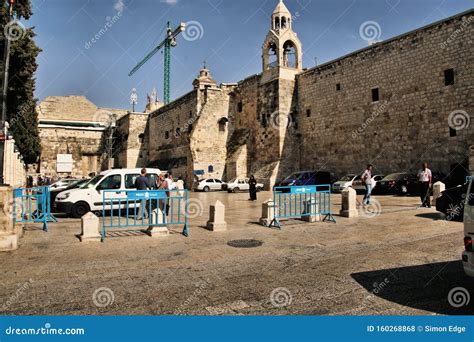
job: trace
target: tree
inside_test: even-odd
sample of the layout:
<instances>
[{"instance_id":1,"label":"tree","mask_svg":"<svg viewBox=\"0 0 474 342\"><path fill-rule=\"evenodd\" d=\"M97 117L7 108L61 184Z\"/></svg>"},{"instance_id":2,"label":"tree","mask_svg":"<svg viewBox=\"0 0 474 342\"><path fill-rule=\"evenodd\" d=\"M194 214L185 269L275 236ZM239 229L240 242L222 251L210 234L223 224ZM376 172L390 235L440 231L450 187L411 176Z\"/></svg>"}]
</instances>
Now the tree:
<instances>
[{"instance_id":1,"label":"tree","mask_svg":"<svg viewBox=\"0 0 474 342\"><path fill-rule=\"evenodd\" d=\"M10 50L9 77L7 97L7 120L10 125L10 130L21 153L26 164L31 164L37 162L41 149L38 126L38 115L36 111L37 100L34 96L35 86L35 78L34 76L38 66L36 62L36 58L41 51L34 41L35 34L34 27L30 28L25 28L19 20L25 19L29 19L32 14L30 0L15 0L13 11L15 20L10 19L8 11L10 1L2 0L0 16L0 26L2 32L0 32L0 49L2 57L5 49L5 37L10 38Z\"/></svg>"}]
</instances>

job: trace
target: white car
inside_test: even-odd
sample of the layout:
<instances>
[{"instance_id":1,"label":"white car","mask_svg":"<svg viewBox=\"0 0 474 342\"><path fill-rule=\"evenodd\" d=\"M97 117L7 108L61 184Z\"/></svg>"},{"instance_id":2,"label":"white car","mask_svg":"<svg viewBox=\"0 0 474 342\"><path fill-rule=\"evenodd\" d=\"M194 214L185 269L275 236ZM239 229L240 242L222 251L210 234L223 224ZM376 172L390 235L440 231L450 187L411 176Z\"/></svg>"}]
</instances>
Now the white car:
<instances>
[{"instance_id":1,"label":"white car","mask_svg":"<svg viewBox=\"0 0 474 342\"><path fill-rule=\"evenodd\" d=\"M365 191L365 185L362 183L362 179L360 178L356 180L355 180L352 185L352 188L357 191ZM386 177L383 175L374 175L371 180L372 185L372 189L374 189L379 181Z\"/></svg>"},{"instance_id":2,"label":"white car","mask_svg":"<svg viewBox=\"0 0 474 342\"><path fill-rule=\"evenodd\" d=\"M340 192L347 188L352 187L354 181L361 179L360 175L358 176L354 174L350 174L345 176L333 184L332 188L334 193L335 192Z\"/></svg>"},{"instance_id":3,"label":"white car","mask_svg":"<svg viewBox=\"0 0 474 342\"><path fill-rule=\"evenodd\" d=\"M224 182L218 179L203 179L196 183L194 187L194 191L202 191L206 192L213 191L219 191L223 190L225 186Z\"/></svg>"},{"instance_id":4,"label":"white car","mask_svg":"<svg viewBox=\"0 0 474 342\"><path fill-rule=\"evenodd\" d=\"M65 189L72 184L80 181L80 179L68 178L67 179L63 179L56 182L50 185L51 190L58 190Z\"/></svg>"},{"instance_id":5,"label":"white car","mask_svg":"<svg viewBox=\"0 0 474 342\"><path fill-rule=\"evenodd\" d=\"M246 191L248 192L250 188L249 183L249 178L236 178L227 183L227 190L229 193L234 192L232 193L237 193L241 191ZM257 191L262 191L264 187L265 186L261 183L257 183L256 187Z\"/></svg>"},{"instance_id":6,"label":"white car","mask_svg":"<svg viewBox=\"0 0 474 342\"><path fill-rule=\"evenodd\" d=\"M103 207L103 190L116 190L115 198L127 198L126 190L135 190L135 180L141 174L141 169L119 169L106 171L97 176L92 179L83 187L62 192L56 197L55 206L58 212L64 213L78 219L90 211L102 211ZM161 173L159 169L150 169L147 169L147 177L151 186L155 185L156 180ZM119 209L118 203L112 209ZM134 204L130 203L130 207L133 208Z\"/></svg>"},{"instance_id":7,"label":"white car","mask_svg":"<svg viewBox=\"0 0 474 342\"><path fill-rule=\"evenodd\" d=\"M465 236L464 240L465 250L462 255L463 266L466 274L471 277L474 277L474 252L473 248L474 228L474 189L472 179L471 180L468 189L468 193L465 204L464 213L464 228Z\"/></svg>"}]
</instances>

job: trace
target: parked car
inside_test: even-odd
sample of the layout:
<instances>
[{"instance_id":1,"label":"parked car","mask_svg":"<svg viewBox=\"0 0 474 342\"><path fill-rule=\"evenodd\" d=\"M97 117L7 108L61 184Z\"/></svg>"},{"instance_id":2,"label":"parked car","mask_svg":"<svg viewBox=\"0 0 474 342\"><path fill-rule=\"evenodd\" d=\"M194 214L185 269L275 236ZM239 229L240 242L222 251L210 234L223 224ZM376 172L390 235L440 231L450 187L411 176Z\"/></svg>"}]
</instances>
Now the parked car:
<instances>
[{"instance_id":1,"label":"parked car","mask_svg":"<svg viewBox=\"0 0 474 342\"><path fill-rule=\"evenodd\" d=\"M359 192L365 191L365 183L364 185L361 178L358 179L353 181L352 186L352 188ZM375 193L376 189L376 188L379 183L385 176L386 175L374 175L371 180L372 184L372 189Z\"/></svg>"},{"instance_id":2,"label":"parked car","mask_svg":"<svg viewBox=\"0 0 474 342\"><path fill-rule=\"evenodd\" d=\"M466 274L471 277L474 277L474 252L473 248L474 228L474 189L471 178L468 184L468 191L466 192L467 196L465 204L464 217L464 230L465 236L464 240L465 250L462 255L463 266Z\"/></svg>"},{"instance_id":3,"label":"parked car","mask_svg":"<svg viewBox=\"0 0 474 342\"><path fill-rule=\"evenodd\" d=\"M224 183L223 189L228 191L230 193L237 193L241 191L249 191L249 178L236 178L225 184ZM265 185L261 183L257 183L256 187L258 191L262 191Z\"/></svg>"},{"instance_id":4,"label":"parked car","mask_svg":"<svg viewBox=\"0 0 474 342\"><path fill-rule=\"evenodd\" d=\"M416 195L418 192L418 184L416 176L412 174L408 173L394 173L387 176L380 181L378 186L375 192L377 194L388 194L409 195L407 194Z\"/></svg>"},{"instance_id":5,"label":"parked car","mask_svg":"<svg viewBox=\"0 0 474 342\"><path fill-rule=\"evenodd\" d=\"M333 192L340 192L347 188L352 187L354 182L360 180L358 181L362 180L360 174L359 176L354 174L350 174L343 177L339 180L334 183L332 187Z\"/></svg>"},{"instance_id":6,"label":"parked car","mask_svg":"<svg viewBox=\"0 0 474 342\"><path fill-rule=\"evenodd\" d=\"M447 220L454 221L458 221L462 222L464 215L464 202L468 189L469 182L464 185L448 189L442 192L440 196L436 200L436 210L446 215Z\"/></svg>"},{"instance_id":7,"label":"parked car","mask_svg":"<svg viewBox=\"0 0 474 342\"><path fill-rule=\"evenodd\" d=\"M295 186L312 185L331 184L331 175L329 172L321 171L313 172L315 171L305 171L301 172L296 172L285 178L283 181L279 182L278 186Z\"/></svg>"},{"instance_id":8,"label":"parked car","mask_svg":"<svg viewBox=\"0 0 474 342\"><path fill-rule=\"evenodd\" d=\"M212 179L208 178L210 179L203 179L198 182L194 185L194 191L202 191L206 192L213 191L222 191L225 184L224 182L218 179Z\"/></svg>"},{"instance_id":9,"label":"parked car","mask_svg":"<svg viewBox=\"0 0 474 342\"><path fill-rule=\"evenodd\" d=\"M70 186L71 185L81 180L82 179L70 178L64 178L66 179L62 179L50 185L50 189L53 190L63 190Z\"/></svg>"},{"instance_id":10,"label":"parked car","mask_svg":"<svg viewBox=\"0 0 474 342\"><path fill-rule=\"evenodd\" d=\"M91 180L89 179L85 179L74 182L65 188L55 189L51 189L50 194L50 202L54 209L55 200L57 196L58 195L62 192L69 190L81 188L81 187L86 184Z\"/></svg>"},{"instance_id":11,"label":"parked car","mask_svg":"<svg viewBox=\"0 0 474 342\"><path fill-rule=\"evenodd\" d=\"M80 188L61 192L56 198L55 204L58 211L78 219L90 211L101 211L103 208L103 190L116 190L114 197L126 199L127 195L126 190L135 190L135 179L140 175L141 169L117 169L103 172L99 175L90 180L87 184ZM154 184L161 173L160 169L153 169L151 168L147 170L147 177L151 185ZM112 205L113 210L119 209L119 203ZM132 202L129 209L136 205Z\"/></svg>"}]
</instances>

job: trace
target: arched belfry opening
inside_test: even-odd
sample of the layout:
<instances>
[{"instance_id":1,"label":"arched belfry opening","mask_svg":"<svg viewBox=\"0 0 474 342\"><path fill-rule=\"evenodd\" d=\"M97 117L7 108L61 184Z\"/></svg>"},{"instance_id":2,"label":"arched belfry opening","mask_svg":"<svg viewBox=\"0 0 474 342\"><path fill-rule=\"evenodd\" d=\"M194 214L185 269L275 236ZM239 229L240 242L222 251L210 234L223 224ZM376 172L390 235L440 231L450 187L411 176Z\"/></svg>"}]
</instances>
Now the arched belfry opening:
<instances>
[{"instance_id":1,"label":"arched belfry opening","mask_svg":"<svg viewBox=\"0 0 474 342\"><path fill-rule=\"evenodd\" d=\"M262 51L263 67L264 71L278 67L281 68L288 68L302 70L302 45L296 34L292 28L292 15L282 0L280 0L275 9L272 15L272 23L270 32L267 35Z\"/></svg>"}]
</instances>

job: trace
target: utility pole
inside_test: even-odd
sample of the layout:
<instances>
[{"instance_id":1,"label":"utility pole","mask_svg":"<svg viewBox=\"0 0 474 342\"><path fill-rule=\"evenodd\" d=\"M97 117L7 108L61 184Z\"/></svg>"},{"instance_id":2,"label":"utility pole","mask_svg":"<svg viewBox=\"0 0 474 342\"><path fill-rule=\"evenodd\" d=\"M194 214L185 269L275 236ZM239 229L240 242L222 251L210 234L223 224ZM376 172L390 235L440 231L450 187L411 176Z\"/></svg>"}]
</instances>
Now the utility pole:
<instances>
[{"instance_id":1,"label":"utility pole","mask_svg":"<svg viewBox=\"0 0 474 342\"><path fill-rule=\"evenodd\" d=\"M4 180L4 166L5 146L5 142L8 135L6 122L7 106L8 82L9 72L10 48L10 40L8 36L4 33L4 45L3 68L2 72L3 80L2 84L1 101L2 105L1 110L0 133L0 185L5 185ZM13 10L14 0L9 0L9 18L13 18ZM3 0L2 3L3 6Z\"/></svg>"}]
</instances>

